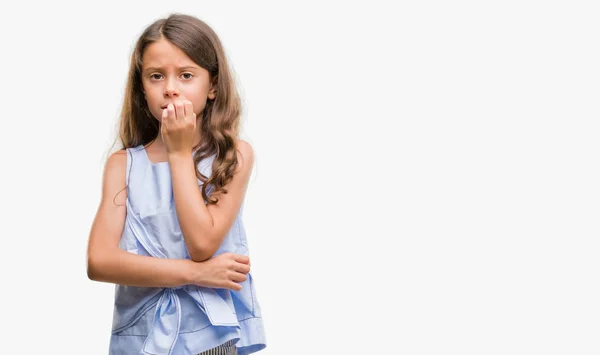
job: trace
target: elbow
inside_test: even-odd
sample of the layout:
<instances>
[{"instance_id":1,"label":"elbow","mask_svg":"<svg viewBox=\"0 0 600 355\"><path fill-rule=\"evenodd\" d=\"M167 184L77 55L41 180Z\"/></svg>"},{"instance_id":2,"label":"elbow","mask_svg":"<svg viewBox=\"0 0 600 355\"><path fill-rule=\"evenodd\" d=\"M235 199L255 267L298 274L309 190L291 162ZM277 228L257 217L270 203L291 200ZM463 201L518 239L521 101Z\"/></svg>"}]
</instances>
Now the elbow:
<instances>
[{"instance_id":1,"label":"elbow","mask_svg":"<svg viewBox=\"0 0 600 355\"><path fill-rule=\"evenodd\" d=\"M210 243L201 243L194 246L188 249L188 253L190 256L191 260L197 262L201 262L206 261L213 257L213 256L218 249L218 246L216 247Z\"/></svg>"},{"instance_id":2,"label":"elbow","mask_svg":"<svg viewBox=\"0 0 600 355\"><path fill-rule=\"evenodd\" d=\"M98 279L98 269L99 269L97 260L89 255L88 254L87 261L87 275L88 279L95 281L99 280Z\"/></svg>"},{"instance_id":3,"label":"elbow","mask_svg":"<svg viewBox=\"0 0 600 355\"><path fill-rule=\"evenodd\" d=\"M88 279L95 281L103 281L103 271L106 267L107 257L107 253L88 253L87 260L87 275ZM104 257L97 255L104 255Z\"/></svg>"}]
</instances>

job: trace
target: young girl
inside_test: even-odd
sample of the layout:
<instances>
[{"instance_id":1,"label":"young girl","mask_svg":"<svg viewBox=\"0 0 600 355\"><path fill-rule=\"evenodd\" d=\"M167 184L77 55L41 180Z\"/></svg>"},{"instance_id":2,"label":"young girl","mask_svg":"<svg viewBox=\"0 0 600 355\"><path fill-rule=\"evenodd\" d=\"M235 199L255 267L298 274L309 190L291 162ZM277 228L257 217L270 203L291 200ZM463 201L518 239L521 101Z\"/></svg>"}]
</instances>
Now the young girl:
<instances>
[{"instance_id":1,"label":"young girl","mask_svg":"<svg viewBox=\"0 0 600 355\"><path fill-rule=\"evenodd\" d=\"M115 305L109 354L114 355L149 354L185 355L206 354L250 354L266 348L261 312L251 276L247 241L242 220L244 198L253 164L253 151L249 143L239 139L240 102L219 38L208 25L193 16L176 14L152 23L141 35L132 54L120 125L120 139L124 148L107 158L103 178L102 199L89 236L88 257L88 274L91 280L115 283Z\"/></svg>"}]
</instances>

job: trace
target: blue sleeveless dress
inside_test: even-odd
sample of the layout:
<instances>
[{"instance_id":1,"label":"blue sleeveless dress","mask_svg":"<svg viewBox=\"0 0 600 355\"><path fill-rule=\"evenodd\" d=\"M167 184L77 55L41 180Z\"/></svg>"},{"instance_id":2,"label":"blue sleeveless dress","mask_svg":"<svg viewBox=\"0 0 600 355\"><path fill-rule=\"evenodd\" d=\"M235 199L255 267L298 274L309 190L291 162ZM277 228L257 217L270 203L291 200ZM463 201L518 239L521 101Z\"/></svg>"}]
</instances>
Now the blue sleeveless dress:
<instances>
[{"instance_id":1,"label":"blue sleeveless dress","mask_svg":"<svg viewBox=\"0 0 600 355\"><path fill-rule=\"evenodd\" d=\"M174 288L140 287L115 285L115 300L112 332L109 349L109 355L151 354L156 355L194 355L229 341L234 342L240 355L253 353L266 348L265 333L251 273L247 273L247 280L241 283L242 291L208 288L190 285ZM175 208L169 162L152 163L149 159L143 145L127 149L127 198L126 202L127 216L119 247L131 253L162 258L190 259L179 224ZM243 204L231 228L215 256L227 252L248 255L248 246L242 218ZM210 177L214 155L198 163L199 171ZM214 187L209 185L207 193ZM198 179L199 187L203 183Z\"/></svg>"}]
</instances>

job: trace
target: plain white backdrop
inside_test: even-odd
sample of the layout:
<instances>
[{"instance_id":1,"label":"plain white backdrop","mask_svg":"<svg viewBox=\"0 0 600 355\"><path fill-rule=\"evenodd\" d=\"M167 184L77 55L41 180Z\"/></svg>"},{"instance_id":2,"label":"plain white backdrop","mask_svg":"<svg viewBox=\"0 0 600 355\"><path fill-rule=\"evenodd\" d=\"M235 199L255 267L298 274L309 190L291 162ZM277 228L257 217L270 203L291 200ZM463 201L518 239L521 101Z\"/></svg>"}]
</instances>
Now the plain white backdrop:
<instances>
[{"instance_id":1,"label":"plain white backdrop","mask_svg":"<svg viewBox=\"0 0 600 355\"><path fill-rule=\"evenodd\" d=\"M599 126L599 12L593 1L522 1L294 2L122 1L114 4L78 2L22 2L1 5L1 199L2 353L106 354L111 328L114 285L90 281L86 275L86 241L99 202L103 164L114 137L131 53L135 40L150 23L175 11L197 16L212 26L221 39L236 76L244 107L242 138L253 145L257 159L243 209L253 273L267 333L266 355L321 354L598 354L600 350L599 215L600 211Z\"/></svg>"}]
</instances>

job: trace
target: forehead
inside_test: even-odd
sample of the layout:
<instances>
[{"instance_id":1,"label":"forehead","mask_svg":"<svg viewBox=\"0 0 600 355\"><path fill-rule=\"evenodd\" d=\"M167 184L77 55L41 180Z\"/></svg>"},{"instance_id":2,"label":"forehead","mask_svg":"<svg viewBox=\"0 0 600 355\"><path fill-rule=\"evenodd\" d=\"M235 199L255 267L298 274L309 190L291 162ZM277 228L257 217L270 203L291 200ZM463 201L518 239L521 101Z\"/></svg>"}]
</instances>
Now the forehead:
<instances>
[{"instance_id":1,"label":"forehead","mask_svg":"<svg viewBox=\"0 0 600 355\"><path fill-rule=\"evenodd\" d=\"M197 66L182 50L170 42L164 39L158 41L148 45L144 51L142 58L142 63L143 69L150 67L174 67Z\"/></svg>"}]
</instances>

